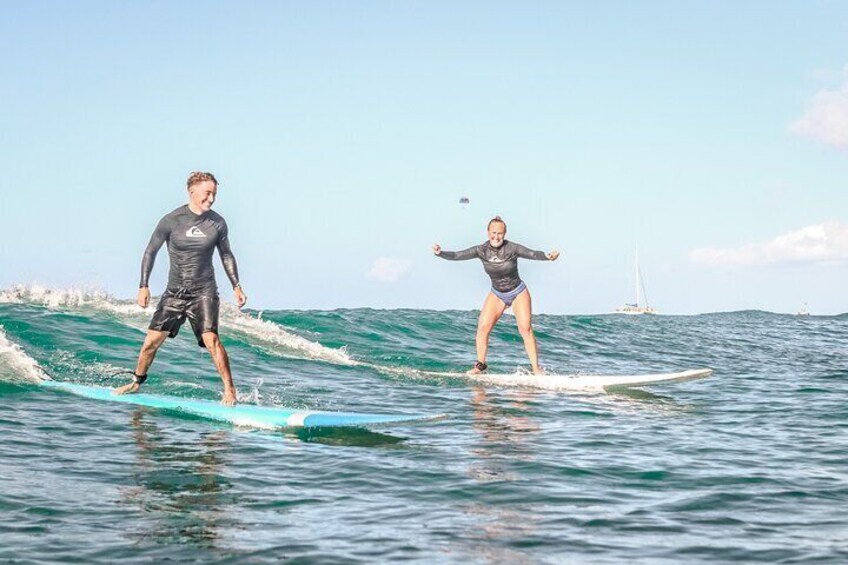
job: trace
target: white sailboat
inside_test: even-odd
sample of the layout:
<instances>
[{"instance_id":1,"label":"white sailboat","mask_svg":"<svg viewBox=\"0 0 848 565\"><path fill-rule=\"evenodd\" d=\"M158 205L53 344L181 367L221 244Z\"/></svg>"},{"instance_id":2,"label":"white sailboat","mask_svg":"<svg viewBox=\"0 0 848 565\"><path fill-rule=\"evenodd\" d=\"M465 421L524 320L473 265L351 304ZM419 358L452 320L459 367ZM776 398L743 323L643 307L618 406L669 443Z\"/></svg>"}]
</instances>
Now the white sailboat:
<instances>
[{"instance_id":1,"label":"white sailboat","mask_svg":"<svg viewBox=\"0 0 848 565\"><path fill-rule=\"evenodd\" d=\"M655 309L649 306L644 288L644 282L639 265L638 256L638 249L636 252L635 272L636 280L636 298L635 303L627 303L623 306L616 309L616 312L629 315L656 314L657 312Z\"/></svg>"}]
</instances>

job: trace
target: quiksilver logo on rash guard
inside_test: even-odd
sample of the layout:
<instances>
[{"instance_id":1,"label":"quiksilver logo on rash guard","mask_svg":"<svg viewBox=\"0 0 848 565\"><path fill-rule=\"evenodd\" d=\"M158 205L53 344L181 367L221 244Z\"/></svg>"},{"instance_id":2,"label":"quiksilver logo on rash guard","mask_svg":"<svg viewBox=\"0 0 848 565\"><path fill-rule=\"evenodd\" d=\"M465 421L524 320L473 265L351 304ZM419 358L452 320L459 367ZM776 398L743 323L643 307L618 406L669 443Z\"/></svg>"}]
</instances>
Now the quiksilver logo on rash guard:
<instances>
[{"instance_id":1,"label":"quiksilver logo on rash guard","mask_svg":"<svg viewBox=\"0 0 848 565\"><path fill-rule=\"evenodd\" d=\"M187 237L196 238L203 238L207 237L196 225L187 230L186 235Z\"/></svg>"}]
</instances>

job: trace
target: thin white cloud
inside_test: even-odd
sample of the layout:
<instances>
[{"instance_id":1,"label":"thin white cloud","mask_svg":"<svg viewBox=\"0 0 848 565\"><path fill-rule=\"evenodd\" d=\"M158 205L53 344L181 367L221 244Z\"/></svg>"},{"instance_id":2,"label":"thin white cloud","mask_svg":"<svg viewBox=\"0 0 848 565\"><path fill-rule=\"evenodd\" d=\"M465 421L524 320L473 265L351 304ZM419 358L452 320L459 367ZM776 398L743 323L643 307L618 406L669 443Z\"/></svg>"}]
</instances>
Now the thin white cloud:
<instances>
[{"instance_id":1,"label":"thin white cloud","mask_svg":"<svg viewBox=\"0 0 848 565\"><path fill-rule=\"evenodd\" d=\"M817 93L808 104L804 114L800 119L791 124L790 129L793 133L816 140L841 149L848 149L848 68L846 68L844 83L838 90L824 90Z\"/></svg>"},{"instance_id":2,"label":"thin white cloud","mask_svg":"<svg viewBox=\"0 0 848 565\"><path fill-rule=\"evenodd\" d=\"M397 282L400 278L411 270L412 266L412 262L407 260L385 257L381 257L374 260L371 267L365 274L366 278L380 282L389 283Z\"/></svg>"},{"instance_id":3,"label":"thin white cloud","mask_svg":"<svg viewBox=\"0 0 848 565\"><path fill-rule=\"evenodd\" d=\"M830 221L783 234L766 243L754 243L735 248L702 248L693 250L690 254L690 258L693 262L710 267L729 266L754 266L799 263L818 263L848 261L848 225L834 221Z\"/></svg>"}]
</instances>

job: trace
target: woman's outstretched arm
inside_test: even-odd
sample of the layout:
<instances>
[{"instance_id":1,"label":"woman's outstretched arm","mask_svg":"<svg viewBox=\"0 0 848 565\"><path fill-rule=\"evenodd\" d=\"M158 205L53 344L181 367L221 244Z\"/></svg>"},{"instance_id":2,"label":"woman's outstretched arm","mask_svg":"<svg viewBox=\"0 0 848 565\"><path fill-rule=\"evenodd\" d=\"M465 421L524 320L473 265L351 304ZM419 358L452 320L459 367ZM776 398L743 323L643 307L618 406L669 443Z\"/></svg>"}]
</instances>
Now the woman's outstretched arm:
<instances>
[{"instance_id":1,"label":"woman's outstretched arm","mask_svg":"<svg viewBox=\"0 0 848 565\"><path fill-rule=\"evenodd\" d=\"M559 255L559 251L552 251L550 254L540 250L532 250L518 243L511 242L515 247L517 256L521 258L535 260L555 260Z\"/></svg>"},{"instance_id":2,"label":"woman's outstretched arm","mask_svg":"<svg viewBox=\"0 0 848 565\"><path fill-rule=\"evenodd\" d=\"M434 244L432 248L435 255L447 260L455 260L457 261L474 259L479 257L478 249L480 245L476 245L460 251L448 251L442 250L439 244Z\"/></svg>"}]
</instances>

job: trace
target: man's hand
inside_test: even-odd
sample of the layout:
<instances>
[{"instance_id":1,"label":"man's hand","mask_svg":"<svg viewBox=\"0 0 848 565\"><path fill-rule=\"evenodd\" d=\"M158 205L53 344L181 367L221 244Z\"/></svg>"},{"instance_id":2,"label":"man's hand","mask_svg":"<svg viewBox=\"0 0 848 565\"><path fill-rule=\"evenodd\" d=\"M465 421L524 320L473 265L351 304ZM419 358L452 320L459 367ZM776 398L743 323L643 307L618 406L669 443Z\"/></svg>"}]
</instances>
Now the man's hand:
<instances>
[{"instance_id":1,"label":"man's hand","mask_svg":"<svg viewBox=\"0 0 848 565\"><path fill-rule=\"evenodd\" d=\"M150 292L148 287L141 287L138 292L137 303L140 307L145 308L149 305L150 297Z\"/></svg>"},{"instance_id":2,"label":"man's hand","mask_svg":"<svg viewBox=\"0 0 848 565\"><path fill-rule=\"evenodd\" d=\"M441 253L441 248L439 244L434 244L432 247L432 249L435 255L440 255Z\"/></svg>"},{"instance_id":3,"label":"man's hand","mask_svg":"<svg viewBox=\"0 0 848 565\"><path fill-rule=\"evenodd\" d=\"M556 250L554 250L547 254L547 256L550 261L555 261L560 256L560 252Z\"/></svg>"},{"instance_id":4,"label":"man's hand","mask_svg":"<svg viewBox=\"0 0 848 565\"><path fill-rule=\"evenodd\" d=\"M240 286L239 286L234 289L234 293L237 304L240 309L247 303L247 297L246 295Z\"/></svg>"}]
</instances>

